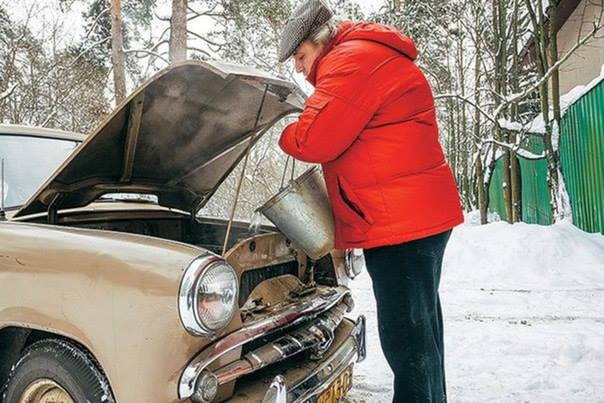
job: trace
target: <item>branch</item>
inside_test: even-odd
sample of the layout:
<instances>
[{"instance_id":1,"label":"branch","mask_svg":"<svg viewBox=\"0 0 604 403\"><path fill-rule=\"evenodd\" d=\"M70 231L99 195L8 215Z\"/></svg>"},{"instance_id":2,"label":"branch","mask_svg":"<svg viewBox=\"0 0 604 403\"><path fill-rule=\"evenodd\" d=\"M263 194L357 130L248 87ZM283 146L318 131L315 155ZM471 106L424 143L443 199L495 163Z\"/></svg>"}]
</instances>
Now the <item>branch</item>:
<instances>
[{"instance_id":1,"label":"branch","mask_svg":"<svg viewBox=\"0 0 604 403\"><path fill-rule=\"evenodd\" d=\"M84 37L84 38L88 38L91 33L96 26L100 18L105 14L109 12L110 12L110 8L106 8L100 12L96 17L89 29L86 33Z\"/></svg>"},{"instance_id":2,"label":"branch","mask_svg":"<svg viewBox=\"0 0 604 403\"><path fill-rule=\"evenodd\" d=\"M191 7L187 5L188 12L189 11L195 15L189 19L193 19L202 16L221 16L224 14L220 13L213 13L216 8L218 4L215 4L210 10L199 12L195 10Z\"/></svg>"},{"instance_id":3,"label":"branch","mask_svg":"<svg viewBox=\"0 0 604 403\"><path fill-rule=\"evenodd\" d=\"M156 10L154 10L154 13L155 17L162 21L169 21L172 19L169 17L164 17L157 14Z\"/></svg>"},{"instance_id":4,"label":"branch","mask_svg":"<svg viewBox=\"0 0 604 403\"><path fill-rule=\"evenodd\" d=\"M158 53L149 50L143 49L126 49L125 48L124 53L144 53L155 57L160 59L166 63L170 65L169 61L162 56Z\"/></svg>"},{"instance_id":5,"label":"branch","mask_svg":"<svg viewBox=\"0 0 604 403\"><path fill-rule=\"evenodd\" d=\"M43 122L37 126L43 127L47 127L46 126L55 116L57 112L56 107L56 105L54 105L51 110L51 111Z\"/></svg>"},{"instance_id":6,"label":"branch","mask_svg":"<svg viewBox=\"0 0 604 403\"><path fill-rule=\"evenodd\" d=\"M167 44L169 43L169 40L164 39L164 40L159 41L155 43L156 44L149 48L150 51L154 51L158 49L160 45Z\"/></svg>"},{"instance_id":7,"label":"branch","mask_svg":"<svg viewBox=\"0 0 604 403\"><path fill-rule=\"evenodd\" d=\"M213 57L211 54L204 50L199 48L188 46L187 45L187 50L191 50L204 54L209 58L212 59Z\"/></svg>"},{"instance_id":8,"label":"branch","mask_svg":"<svg viewBox=\"0 0 604 403\"><path fill-rule=\"evenodd\" d=\"M210 40L192 31L188 30L186 32L202 40L211 45L216 46L219 50L226 44L220 44Z\"/></svg>"},{"instance_id":9,"label":"branch","mask_svg":"<svg viewBox=\"0 0 604 403\"><path fill-rule=\"evenodd\" d=\"M150 48L150 50L154 50L162 44L164 43L168 43L168 40L162 40L163 36L171 29L170 25L168 25L162 32L157 39L156 43Z\"/></svg>"},{"instance_id":10,"label":"branch","mask_svg":"<svg viewBox=\"0 0 604 403\"><path fill-rule=\"evenodd\" d=\"M518 145L514 145L498 141L491 138L483 140L483 144L494 144L502 148L504 148L521 157L528 160L540 160L546 157L544 153L538 155L531 152L527 150L523 149Z\"/></svg>"},{"instance_id":11,"label":"branch","mask_svg":"<svg viewBox=\"0 0 604 403\"><path fill-rule=\"evenodd\" d=\"M4 99L9 97L18 86L17 84L13 84L13 85L6 89L4 92L0 93L0 101L4 100Z\"/></svg>"},{"instance_id":12,"label":"branch","mask_svg":"<svg viewBox=\"0 0 604 403\"><path fill-rule=\"evenodd\" d=\"M215 13L214 11L218 5L214 5L210 10L202 12L199 12L193 9L189 6L187 6L187 8L192 14L193 12L193 16L187 18L187 22L195 19L199 17L207 16L212 17L223 17L226 15L223 13Z\"/></svg>"},{"instance_id":13,"label":"branch","mask_svg":"<svg viewBox=\"0 0 604 403\"><path fill-rule=\"evenodd\" d=\"M517 122L511 122L505 119L498 119L499 127L504 131L516 134L524 135L529 134L542 136L544 134L542 130L538 126L533 128L534 121L527 125Z\"/></svg>"},{"instance_id":14,"label":"branch","mask_svg":"<svg viewBox=\"0 0 604 403\"><path fill-rule=\"evenodd\" d=\"M499 126L499 123L487 112L480 106L471 100L458 94L441 94L434 97L435 100L449 98L453 98L458 99L469 104L475 108L484 116L490 121L497 126Z\"/></svg>"},{"instance_id":15,"label":"branch","mask_svg":"<svg viewBox=\"0 0 604 403\"><path fill-rule=\"evenodd\" d=\"M73 59L69 65L65 67L61 66L56 67L60 70L63 70L71 67L86 53L95 47L104 43L110 40L111 38L112 37L107 37L105 38L100 40L92 44L81 52Z\"/></svg>"},{"instance_id":16,"label":"branch","mask_svg":"<svg viewBox=\"0 0 604 403\"><path fill-rule=\"evenodd\" d=\"M604 24L598 25L594 23L594 25L590 33L579 41L560 59L534 84L522 93L511 95L513 96L507 98L494 112L494 117L497 118L503 111L506 107L527 97L534 91L538 89L542 85L558 70L560 66L568 60L576 50L584 44L603 28L604 28Z\"/></svg>"}]
</instances>

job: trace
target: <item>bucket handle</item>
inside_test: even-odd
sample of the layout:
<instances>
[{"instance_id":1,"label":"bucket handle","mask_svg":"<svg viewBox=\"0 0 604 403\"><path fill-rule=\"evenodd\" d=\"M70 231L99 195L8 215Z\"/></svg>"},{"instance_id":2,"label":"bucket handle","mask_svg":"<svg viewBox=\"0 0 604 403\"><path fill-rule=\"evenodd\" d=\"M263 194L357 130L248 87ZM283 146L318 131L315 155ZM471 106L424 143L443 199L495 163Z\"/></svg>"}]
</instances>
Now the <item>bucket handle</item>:
<instances>
[{"instance_id":1,"label":"bucket handle","mask_svg":"<svg viewBox=\"0 0 604 403\"><path fill-rule=\"evenodd\" d=\"M290 182L294 180L295 176L295 166L296 160L290 156L288 155L286 160L284 169L282 177L279 191L283 190L285 186L285 179L287 172L289 164L290 158L292 161L292 166L291 173Z\"/></svg>"}]
</instances>

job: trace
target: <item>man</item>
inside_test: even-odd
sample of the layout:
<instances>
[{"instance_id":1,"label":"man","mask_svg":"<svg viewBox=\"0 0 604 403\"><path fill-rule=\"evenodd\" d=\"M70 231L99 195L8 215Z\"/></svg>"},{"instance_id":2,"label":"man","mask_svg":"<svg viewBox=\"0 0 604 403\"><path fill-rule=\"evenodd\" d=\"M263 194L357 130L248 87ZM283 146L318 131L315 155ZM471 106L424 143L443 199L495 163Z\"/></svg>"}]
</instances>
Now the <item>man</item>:
<instances>
[{"instance_id":1,"label":"man","mask_svg":"<svg viewBox=\"0 0 604 403\"><path fill-rule=\"evenodd\" d=\"M332 11L320 0L307 0L293 14L285 25L280 45L279 62L294 56L296 69L316 88L298 119L283 131L279 144L286 153L300 160L321 164L335 218L335 243L337 248L363 248L377 303L380 341L387 360L394 373L394 402L446 402L444 363L443 324L438 290L444 251L453 227L464 221L455 182L439 142L432 92L424 75L414 63L418 53L412 40L390 27L380 24L334 20Z\"/></svg>"}]
</instances>

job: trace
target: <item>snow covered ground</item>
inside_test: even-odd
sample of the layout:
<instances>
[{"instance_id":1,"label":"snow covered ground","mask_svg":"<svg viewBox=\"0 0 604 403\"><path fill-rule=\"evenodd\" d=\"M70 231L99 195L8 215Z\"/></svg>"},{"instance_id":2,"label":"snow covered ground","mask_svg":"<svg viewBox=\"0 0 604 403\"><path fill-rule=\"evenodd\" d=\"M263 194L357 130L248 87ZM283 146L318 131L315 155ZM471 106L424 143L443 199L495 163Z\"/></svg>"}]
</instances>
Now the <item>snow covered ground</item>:
<instances>
[{"instance_id":1,"label":"snow covered ground","mask_svg":"<svg viewBox=\"0 0 604 403\"><path fill-rule=\"evenodd\" d=\"M446 365L449 401L453 403L488 402L590 402L604 402L604 236L584 233L569 223L563 222L550 227L524 224L511 225L501 222L481 226L475 225L476 216L468 216L466 224L455 229L446 253L441 284L441 295L445 318ZM354 386L347 399L349 403L373 403L390 402L392 375L380 351L370 277L365 272L352 286L357 306L355 314L365 314L368 320L368 359L355 368Z\"/></svg>"}]
</instances>

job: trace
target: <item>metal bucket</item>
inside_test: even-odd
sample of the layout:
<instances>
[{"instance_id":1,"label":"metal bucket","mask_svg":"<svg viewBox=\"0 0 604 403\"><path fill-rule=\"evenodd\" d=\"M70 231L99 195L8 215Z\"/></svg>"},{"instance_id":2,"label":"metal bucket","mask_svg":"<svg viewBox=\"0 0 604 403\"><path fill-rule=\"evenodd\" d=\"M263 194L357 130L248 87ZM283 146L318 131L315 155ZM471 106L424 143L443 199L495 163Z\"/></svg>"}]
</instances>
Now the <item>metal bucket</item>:
<instances>
[{"instance_id":1,"label":"metal bucket","mask_svg":"<svg viewBox=\"0 0 604 403\"><path fill-rule=\"evenodd\" d=\"M317 260L326 255L334 249L334 219L325 184L318 166L308 170L298 178L292 181L276 195L257 210L273 223L274 223L281 232L299 247L313 260Z\"/></svg>"}]
</instances>

